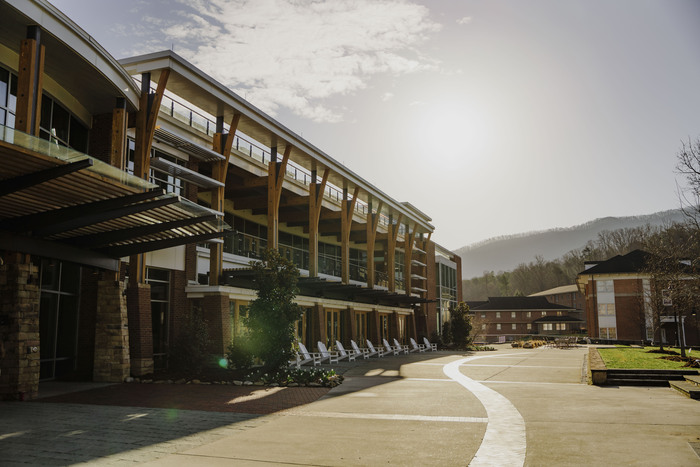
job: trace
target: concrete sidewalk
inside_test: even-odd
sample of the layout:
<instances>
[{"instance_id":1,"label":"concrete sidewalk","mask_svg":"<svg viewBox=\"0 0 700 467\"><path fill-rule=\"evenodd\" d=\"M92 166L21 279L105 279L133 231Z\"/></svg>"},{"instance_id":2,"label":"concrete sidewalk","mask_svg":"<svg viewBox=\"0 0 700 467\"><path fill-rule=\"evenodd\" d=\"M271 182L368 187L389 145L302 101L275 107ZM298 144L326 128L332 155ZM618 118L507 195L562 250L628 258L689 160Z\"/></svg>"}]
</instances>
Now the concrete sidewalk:
<instances>
[{"instance_id":1,"label":"concrete sidewalk","mask_svg":"<svg viewBox=\"0 0 700 467\"><path fill-rule=\"evenodd\" d=\"M700 459L695 450L700 444L700 403L683 397L669 388L619 387L600 388L581 383L587 349L512 349L502 345L497 352L480 352L457 367L473 392L445 373L445 366L470 356L454 353L440 352L371 359L345 371L346 381L315 402L261 416L249 414L54 403L0 403L0 458L5 466L27 462L37 465L66 465L81 462L104 464L203 465L462 465L490 458L495 462L481 465L503 465L501 453L483 436L497 426L505 440L513 427L499 422L506 413L484 401L484 391L492 390L523 419L524 456L518 465L700 465Z\"/></svg>"}]
</instances>

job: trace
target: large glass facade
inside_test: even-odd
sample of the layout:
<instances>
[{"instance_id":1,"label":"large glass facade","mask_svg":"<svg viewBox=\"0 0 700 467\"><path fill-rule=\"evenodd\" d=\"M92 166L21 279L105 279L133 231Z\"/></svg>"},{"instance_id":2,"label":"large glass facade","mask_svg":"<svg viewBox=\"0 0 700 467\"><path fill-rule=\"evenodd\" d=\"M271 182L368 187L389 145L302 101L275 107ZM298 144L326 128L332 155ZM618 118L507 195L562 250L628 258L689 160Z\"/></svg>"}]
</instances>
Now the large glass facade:
<instances>
[{"instance_id":1,"label":"large glass facade","mask_svg":"<svg viewBox=\"0 0 700 467\"><path fill-rule=\"evenodd\" d=\"M72 263L66 263L53 260L43 259L40 264L40 316L39 320L40 334L40 380L46 380L59 378L70 375L75 368L75 359L77 350L78 334L79 301L80 279L80 267Z\"/></svg>"},{"instance_id":2,"label":"large glass facade","mask_svg":"<svg viewBox=\"0 0 700 467\"><path fill-rule=\"evenodd\" d=\"M170 284L170 271L163 269L151 268L147 268L146 281L151 287L151 308L154 364L156 368L164 368L167 364L169 324Z\"/></svg>"},{"instance_id":3,"label":"large glass facade","mask_svg":"<svg viewBox=\"0 0 700 467\"><path fill-rule=\"evenodd\" d=\"M442 329L442 323L450 319L450 310L457 307L457 272L455 267L440 262L436 264L436 296L438 297L437 310L438 329Z\"/></svg>"},{"instance_id":4,"label":"large glass facade","mask_svg":"<svg viewBox=\"0 0 700 467\"><path fill-rule=\"evenodd\" d=\"M69 147L81 152L86 153L88 149L88 142L89 132L88 128L84 125L73 115L68 110L53 99L44 94L42 97L41 112L40 132L39 136L44 139Z\"/></svg>"}]
</instances>

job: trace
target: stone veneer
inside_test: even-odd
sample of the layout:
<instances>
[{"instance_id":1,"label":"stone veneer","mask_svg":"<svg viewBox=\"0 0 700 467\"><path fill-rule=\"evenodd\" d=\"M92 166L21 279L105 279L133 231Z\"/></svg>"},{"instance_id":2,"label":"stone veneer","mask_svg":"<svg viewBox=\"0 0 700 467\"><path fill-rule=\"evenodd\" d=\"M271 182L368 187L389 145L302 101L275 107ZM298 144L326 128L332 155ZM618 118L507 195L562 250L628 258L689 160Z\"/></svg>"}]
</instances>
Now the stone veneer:
<instances>
[{"instance_id":1,"label":"stone veneer","mask_svg":"<svg viewBox=\"0 0 700 467\"><path fill-rule=\"evenodd\" d=\"M30 262L28 255L11 253L6 255L0 267L0 399L23 400L37 397L40 372L40 351L39 318L40 293L38 285L38 268Z\"/></svg>"},{"instance_id":2,"label":"stone veneer","mask_svg":"<svg viewBox=\"0 0 700 467\"><path fill-rule=\"evenodd\" d=\"M129 333L127 317L127 300L124 292L124 283L114 280L100 280L98 286L96 316L94 361L93 380L99 382L121 382L130 376Z\"/></svg>"}]
</instances>

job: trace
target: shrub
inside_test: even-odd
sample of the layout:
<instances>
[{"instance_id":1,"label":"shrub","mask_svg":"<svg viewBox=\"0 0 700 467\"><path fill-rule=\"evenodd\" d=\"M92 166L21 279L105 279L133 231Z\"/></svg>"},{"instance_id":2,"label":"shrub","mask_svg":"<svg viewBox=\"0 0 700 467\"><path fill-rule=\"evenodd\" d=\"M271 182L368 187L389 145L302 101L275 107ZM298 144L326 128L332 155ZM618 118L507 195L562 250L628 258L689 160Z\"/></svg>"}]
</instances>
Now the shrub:
<instances>
[{"instance_id":1,"label":"shrub","mask_svg":"<svg viewBox=\"0 0 700 467\"><path fill-rule=\"evenodd\" d=\"M169 363L172 368L189 372L196 372L202 369L207 363L210 358L208 351L208 347L209 337L207 328L207 324L197 311L191 309L186 315L183 325L179 333L175 339L171 348Z\"/></svg>"},{"instance_id":2,"label":"shrub","mask_svg":"<svg viewBox=\"0 0 700 467\"><path fill-rule=\"evenodd\" d=\"M227 357L228 359L228 364L230 368L241 369L249 369L253 364L253 355L249 347L247 336L239 336L229 345Z\"/></svg>"}]
</instances>

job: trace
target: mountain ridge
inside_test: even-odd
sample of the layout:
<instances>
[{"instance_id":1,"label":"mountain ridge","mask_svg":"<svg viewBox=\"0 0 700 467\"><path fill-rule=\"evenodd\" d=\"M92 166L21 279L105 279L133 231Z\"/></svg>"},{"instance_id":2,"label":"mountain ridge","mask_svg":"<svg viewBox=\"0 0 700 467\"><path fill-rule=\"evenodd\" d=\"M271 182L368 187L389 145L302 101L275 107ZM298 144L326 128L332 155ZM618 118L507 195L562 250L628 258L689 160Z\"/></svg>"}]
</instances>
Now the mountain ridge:
<instances>
[{"instance_id":1,"label":"mountain ridge","mask_svg":"<svg viewBox=\"0 0 700 467\"><path fill-rule=\"evenodd\" d=\"M609 216L595 219L575 226L551 229L494 237L462 247L454 251L462 258L462 279L469 279L480 276L487 271L511 271L520 264L534 261L536 256L540 256L547 260L555 260L572 250L584 247L589 240L595 240L600 232L647 225L656 226L664 226L684 221L684 214L679 208L646 215L619 217Z\"/></svg>"}]
</instances>

